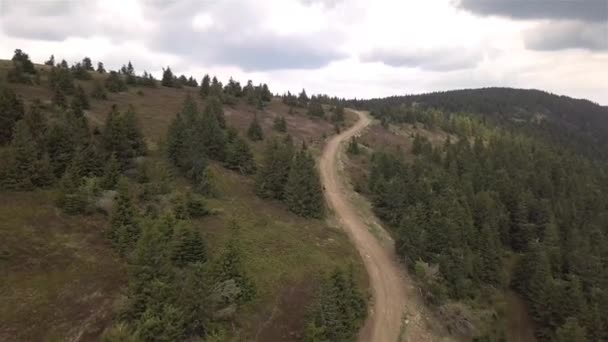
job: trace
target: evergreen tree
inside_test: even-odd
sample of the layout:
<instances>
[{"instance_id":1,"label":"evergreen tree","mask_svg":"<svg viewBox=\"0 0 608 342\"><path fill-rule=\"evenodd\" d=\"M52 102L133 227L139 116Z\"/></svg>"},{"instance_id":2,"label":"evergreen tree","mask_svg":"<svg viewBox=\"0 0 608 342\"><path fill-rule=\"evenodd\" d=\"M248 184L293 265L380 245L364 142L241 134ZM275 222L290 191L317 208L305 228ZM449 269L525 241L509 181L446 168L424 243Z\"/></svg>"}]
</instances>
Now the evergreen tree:
<instances>
[{"instance_id":1,"label":"evergreen tree","mask_svg":"<svg viewBox=\"0 0 608 342\"><path fill-rule=\"evenodd\" d=\"M49 81L50 88L54 91L59 90L66 94L71 94L75 89L74 78L72 73L68 68L52 67L48 77Z\"/></svg>"},{"instance_id":2,"label":"evergreen tree","mask_svg":"<svg viewBox=\"0 0 608 342\"><path fill-rule=\"evenodd\" d=\"M274 118L273 126L274 130L278 131L279 132L286 132L287 130L287 126L285 118L282 116L278 116Z\"/></svg>"},{"instance_id":3,"label":"evergreen tree","mask_svg":"<svg viewBox=\"0 0 608 342\"><path fill-rule=\"evenodd\" d=\"M308 105L309 99L304 89L302 89L302 92L298 95L297 104L300 107L306 108Z\"/></svg>"},{"instance_id":4,"label":"evergreen tree","mask_svg":"<svg viewBox=\"0 0 608 342\"><path fill-rule=\"evenodd\" d=\"M94 71L94 70L91 59L88 57L84 57L82 61L82 66L88 71Z\"/></svg>"},{"instance_id":5,"label":"evergreen tree","mask_svg":"<svg viewBox=\"0 0 608 342\"><path fill-rule=\"evenodd\" d=\"M37 154L37 149L36 144L30 130L25 121L20 120L15 126L11 148L14 152L14 159L12 167L10 167L9 175L10 181L15 189L30 190L34 188L35 179L37 174L36 163L38 159Z\"/></svg>"},{"instance_id":6,"label":"evergreen tree","mask_svg":"<svg viewBox=\"0 0 608 342\"><path fill-rule=\"evenodd\" d=\"M255 284L250 279L246 273L242 264L242 254L238 234L239 226L233 221L231 229L233 235L227 245L220 257L214 263L212 273L213 278L216 283L234 282L240 291L239 291L236 299L238 303L244 303L250 300L255 296L256 292Z\"/></svg>"},{"instance_id":7,"label":"evergreen tree","mask_svg":"<svg viewBox=\"0 0 608 342\"><path fill-rule=\"evenodd\" d=\"M77 141L74 141L76 137L69 126L65 121L62 121L53 123L47 133L45 141L46 145L46 151L48 152L51 162L54 175L58 178L62 176L74 155Z\"/></svg>"},{"instance_id":8,"label":"evergreen tree","mask_svg":"<svg viewBox=\"0 0 608 342\"><path fill-rule=\"evenodd\" d=\"M104 67L104 64L102 62L98 62L96 71L101 74L105 73L106 71Z\"/></svg>"},{"instance_id":9,"label":"evergreen tree","mask_svg":"<svg viewBox=\"0 0 608 342\"><path fill-rule=\"evenodd\" d=\"M118 193L111 217L111 227L109 233L109 237L121 254L125 255L134 247L138 240L141 233L141 229L137 220L135 210L131 200L128 187L128 183L124 179L119 182L118 189Z\"/></svg>"},{"instance_id":10,"label":"evergreen tree","mask_svg":"<svg viewBox=\"0 0 608 342\"><path fill-rule=\"evenodd\" d=\"M333 123L343 123L345 119L344 107L340 104L335 107L334 112L331 119Z\"/></svg>"},{"instance_id":11,"label":"evergreen tree","mask_svg":"<svg viewBox=\"0 0 608 342\"><path fill-rule=\"evenodd\" d=\"M57 205L62 209L62 211L69 215L77 215L85 212L87 204L86 196L81 187L83 182L77 164L73 163L67 168L65 173L61 179L59 186L59 193L57 201Z\"/></svg>"},{"instance_id":12,"label":"evergreen tree","mask_svg":"<svg viewBox=\"0 0 608 342\"><path fill-rule=\"evenodd\" d=\"M176 85L174 79L175 77L171 70L169 66L165 69L163 69L163 74L161 82L161 85L167 87L175 87Z\"/></svg>"},{"instance_id":13,"label":"evergreen tree","mask_svg":"<svg viewBox=\"0 0 608 342\"><path fill-rule=\"evenodd\" d=\"M322 105L320 101L317 97L313 95L308 105L308 115L314 117L324 117L324 111Z\"/></svg>"},{"instance_id":14,"label":"evergreen tree","mask_svg":"<svg viewBox=\"0 0 608 342\"><path fill-rule=\"evenodd\" d=\"M51 55L49 59L50 60L45 61L45 63L44 64L48 66L52 66L51 67L55 66L55 60L54 55Z\"/></svg>"},{"instance_id":15,"label":"evergreen tree","mask_svg":"<svg viewBox=\"0 0 608 342\"><path fill-rule=\"evenodd\" d=\"M287 183L285 187L285 201L290 211L304 217L320 218L324 216L324 208L323 194L318 173L317 172L314 160L304 146L295 156L292 163Z\"/></svg>"},{"instance_id":16,"label":"evergreen tree","mask_svg":"<svg viewBox=\"0 0 608 342\"><path fill-rule=\"evenodd\" d=\"M63 109L67 108L67 99L64 92L59 88L56 88L53 95L53 104L57 107L61 109Z\"/></svg>"},{"instance_id":17,"label":"evergreen tree","mask_svg":"<svg viewBox=\"0 0 608 342\"><path fill-rule=\"evenodd\" d=\"M114 153L113 153L106 164L104 169L103 174L100 185L102 188L108 190L115 189L118 184L120 177L120 165Z\"/></svg>"},{"instance_id":18,"label":"evergreen tree","mask_svg":"<svg viewBox=\"0 0 608 342\"><path fill-rule=\"evenodd\" d=\"M256 170L256 165L250 148L248 144L244 139L238 136L230 143L229 143L227 148L225 166L229 169L236 170L243 174L253 174Z\"/></svg>"},{"instance_id":19,"label":"evergreen tree","mask_svg":"<svg viewBox=\"0 0 608 342\"><path fill-rule=\"evenodd\" d=\"M202 147L206 153L207 156L213 159L221 161L225 159L225 136L218 119L218 112L213 100L211 100L206 106L199 124L200 126L200 133L202 136L203 142Z\"/></svg>"},{"instance_id":20,"label":"evergreen tree","mask_svg":"<svg viewBox=\"0 0 608 342\"><path fill-rule=\"evenodd\" d=\"M354 339L362 322L366 315L365 305L365 301L363 297L357 290L351 274L349 280L341 270L336 270L332 274L324 283L319 292L318 298L313 308L306 332L306 341L350 341Z\"/></svg>"},{"instance_id":21,"label":"evergreen tree","mask_svg":"<svg viewBox=\"0 0 608 342\"><path fill-rule=\"evenodd\" d=\"M247 133L248 138L253 141L259 141L263 140L263 132L256 115L254 115L253 119L250 124Z\"/></svg>"},{"instance_id":22,"label":"evergreen tree","mask_svg":"<svg viewBox=\"0 0 608 342\"><path fill-rule=\"evenodd\" d=\"M556 342L586 342L587 340L585 334L585 330L579 324L576 319L570 318L557 330L556 337Z\"/></svg>"},{"instance_id":23,"label":"evergreen tree","mask_svg":"<svg viewBox=\"0 0 608 342\"><path fill-rule=\"evenodd\" d=\"M128 89L127 85L120 74L114 71L110 71L109 76L106 78L105 83L105 88L110 92L114 93L123 92L127 90Z\"/></svg>"},{"instance_id":24,"label":"evergreen tree","mask_svg":"<svg viewBox=\"0 0 608 342\"><path fill-rule=\"evenodd\" d=\"M77 85L76 91L74 97L78 104L81 109L86 110L90 109L90 104L87 96L83 87L79 85L78 87Z\"/></svg>"},{"instance_id":25,"label":"evergreen tree","mask_svg":"<svg viewBox=\"0 0 608 342\"><path fill-rule=\"evenodd\" d=\"M210 87L210 82L211 82L210 78L208 74L205 74L201 82L200 93L200 95L204 98L205 98L209 95Z\"/></svg>"},{"instance_id":26,"label":"evergreen tree","mask_svg":"<svg viewBox=\"0 0 608 342\"><path fill-rule=\"evenodd\" d=\"M18 121L22 119L25 111L23 103L12 90L6 87L2 87L0 90L0 145L4 145L11 142L15 125Z\"/></svg>"},{"instance_id":27,"label":"evergreen tree","mask_svg":"<svg viewBox=\"0 0 608 342\"><path fill-rule=\"evenodd\" d=\"M263 155L263 162L262 167L256 178L256 194L263 198L284 199L285 189L289 174L294 153L291 139L288 135L286 140L282 143L275 139L270 140L266 145Z\"/></svg>"},{"instance_id":28,"label":"evergreen tree","mask_svg":"<svg viewBox=\"0 0 608 342\"><path fill-rule=\"evenodd\" d=\"M359 155L360 153L359 146L356 137L352 137L347 147L347 153L353 155Z\"/></svg>"},{"instance_id":29,"label":"evergreen tree","mask_svg":"<svg viewBox=\"0 0 608 342\"><path fill-rule=\"evenodd\" d=\"M178 224L174 231L174 233L170 247L171 259L174 265L178 267L183 267L191 263L205 262L207 258L205 245L201 235L198 230L187 224Z\"/></svg>"}]
</instances>

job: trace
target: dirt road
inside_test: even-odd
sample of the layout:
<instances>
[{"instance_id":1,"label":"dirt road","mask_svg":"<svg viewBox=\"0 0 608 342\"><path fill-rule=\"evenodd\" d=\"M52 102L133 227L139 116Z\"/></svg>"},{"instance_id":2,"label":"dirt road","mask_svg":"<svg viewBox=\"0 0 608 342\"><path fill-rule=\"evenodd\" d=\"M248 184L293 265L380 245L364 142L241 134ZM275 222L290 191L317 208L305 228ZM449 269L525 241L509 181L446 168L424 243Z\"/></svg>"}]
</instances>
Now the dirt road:
<instances>
[{"instance_id":1,"label":"dirt road","mask_svg":"<svg viewBox=\"0 0 608 342\"><path fill-rule=\"evenodd\" d=\"M320 160L321 179L325 187L325 197L340 223L346 231L361 255L368 273L372 292L373 300L369 316L361 332L359 340L364 341L394 342L399 340L402 322L402 318L406 303L405 292L399 267L393 252L382 245L368 228L356 209L349 200L339 175L337 161L340 144L356 135L363 129L370 124L371 120L365 113L357 112L359 120L355 125L338 135L333 137L326 145Z\"/></svg>"}]
</instances>

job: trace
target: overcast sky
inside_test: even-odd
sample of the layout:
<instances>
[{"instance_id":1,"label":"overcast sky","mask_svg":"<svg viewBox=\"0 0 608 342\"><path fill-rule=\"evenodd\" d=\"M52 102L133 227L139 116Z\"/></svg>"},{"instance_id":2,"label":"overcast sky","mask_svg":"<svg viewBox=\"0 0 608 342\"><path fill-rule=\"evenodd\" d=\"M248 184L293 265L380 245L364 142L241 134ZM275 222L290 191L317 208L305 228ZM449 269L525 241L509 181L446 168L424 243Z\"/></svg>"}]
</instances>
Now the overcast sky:
<instances>
[{"instance_id":1,"label":"overcast sky","mask_svg":"<svg viewBox=\"0 0 608 342\"><path fill-rule=\"evenodd\" d=\"M160 1L111 0L87 1L0 0L0 57L9 59L16 48L22 48L36 62L42 62L52 54L71 63L88 56L115 70L130 59L138 72L149 71L160 77L162 67L170 65L174 72L193 76L200 80L205 73L216 74L222 81L231 76L243 83L248 79L268 83L273 92L306 88L309 93L323 93L345 97L372 97L487 86L507 86L540 89L608 104L608 0L327 0L258 0Z\"/></svg>"}]
</instances>

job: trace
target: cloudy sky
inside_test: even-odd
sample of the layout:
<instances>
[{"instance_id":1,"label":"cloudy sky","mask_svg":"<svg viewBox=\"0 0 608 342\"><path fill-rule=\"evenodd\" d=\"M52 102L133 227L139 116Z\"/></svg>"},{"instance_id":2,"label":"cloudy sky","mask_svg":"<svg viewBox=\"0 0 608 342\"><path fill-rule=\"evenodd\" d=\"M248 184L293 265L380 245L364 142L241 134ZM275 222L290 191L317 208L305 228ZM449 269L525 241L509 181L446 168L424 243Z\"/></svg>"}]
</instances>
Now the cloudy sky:
<instances>
[{"instance_id":1,"label":"cloudy sky","mask_svg":"<svg viewBox=\"0 0 608 342\"><path fill-rule=\"evenodd\" d=\"M10 58L15 48L24 49L35 62L43 62L51 53L72 63L88 56L114 70L131 59L138 72L150 71L159 76L163 66L170 65L175 72L195 76L198 80L207 72L224 80L231 76L241 81L267 82L274 92L305 89L310 93L323 93L346 97L372 97L484 86L506 86L542 89L575 97L587 98L608 106L608 0L326 0L322 1L306 0L183 0L106 0L94 1L0 0L0 58Z\"/></svg>"}]
</instances>

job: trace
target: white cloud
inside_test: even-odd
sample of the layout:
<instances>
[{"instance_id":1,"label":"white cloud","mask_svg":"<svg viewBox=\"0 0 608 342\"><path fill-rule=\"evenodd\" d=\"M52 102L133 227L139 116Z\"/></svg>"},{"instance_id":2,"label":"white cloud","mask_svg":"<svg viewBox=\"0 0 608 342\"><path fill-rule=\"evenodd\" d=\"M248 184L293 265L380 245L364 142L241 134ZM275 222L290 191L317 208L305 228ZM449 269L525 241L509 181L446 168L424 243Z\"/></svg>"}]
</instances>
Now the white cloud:
<instances>
[{"instance_id":1,"label":"white cloud","mask_svg":"<svg viewBox=\"0 0 608 342\"><path fill-rule=\"evenodd\" d=\"M605 25L590 11L579 6L580 14L570 13L564 8L545 15L540 11L530 13L496 3L486 5L480 0L453 1L449 0L408 1L390 0L338 0L316 1L280 0L258 1L252 0L203 2L190 0L176 2L103 0L82 2L30 2L6 0L0 2L0 51L3 58L10 58L15 48L21 48L40 63L52 53L71 62L86 56L102 61L111 68L118 68L130 59L138 71L149 70L159 76L162 66L170 65L174 71L201 78L204 73L217 74L222 80L232 76L242 81L267 82L273 91L298 91L304 87L311 93L321 92L346 97L367 97L481 86L499 86L534 87L563 94L588 98L604 104L608 103L605 82L608 77L606 39L597 33L606 33ZM584 43L578 50L561 48ZM578 24L586 18L594 27Z\"/></svg>"}]
</instances>

